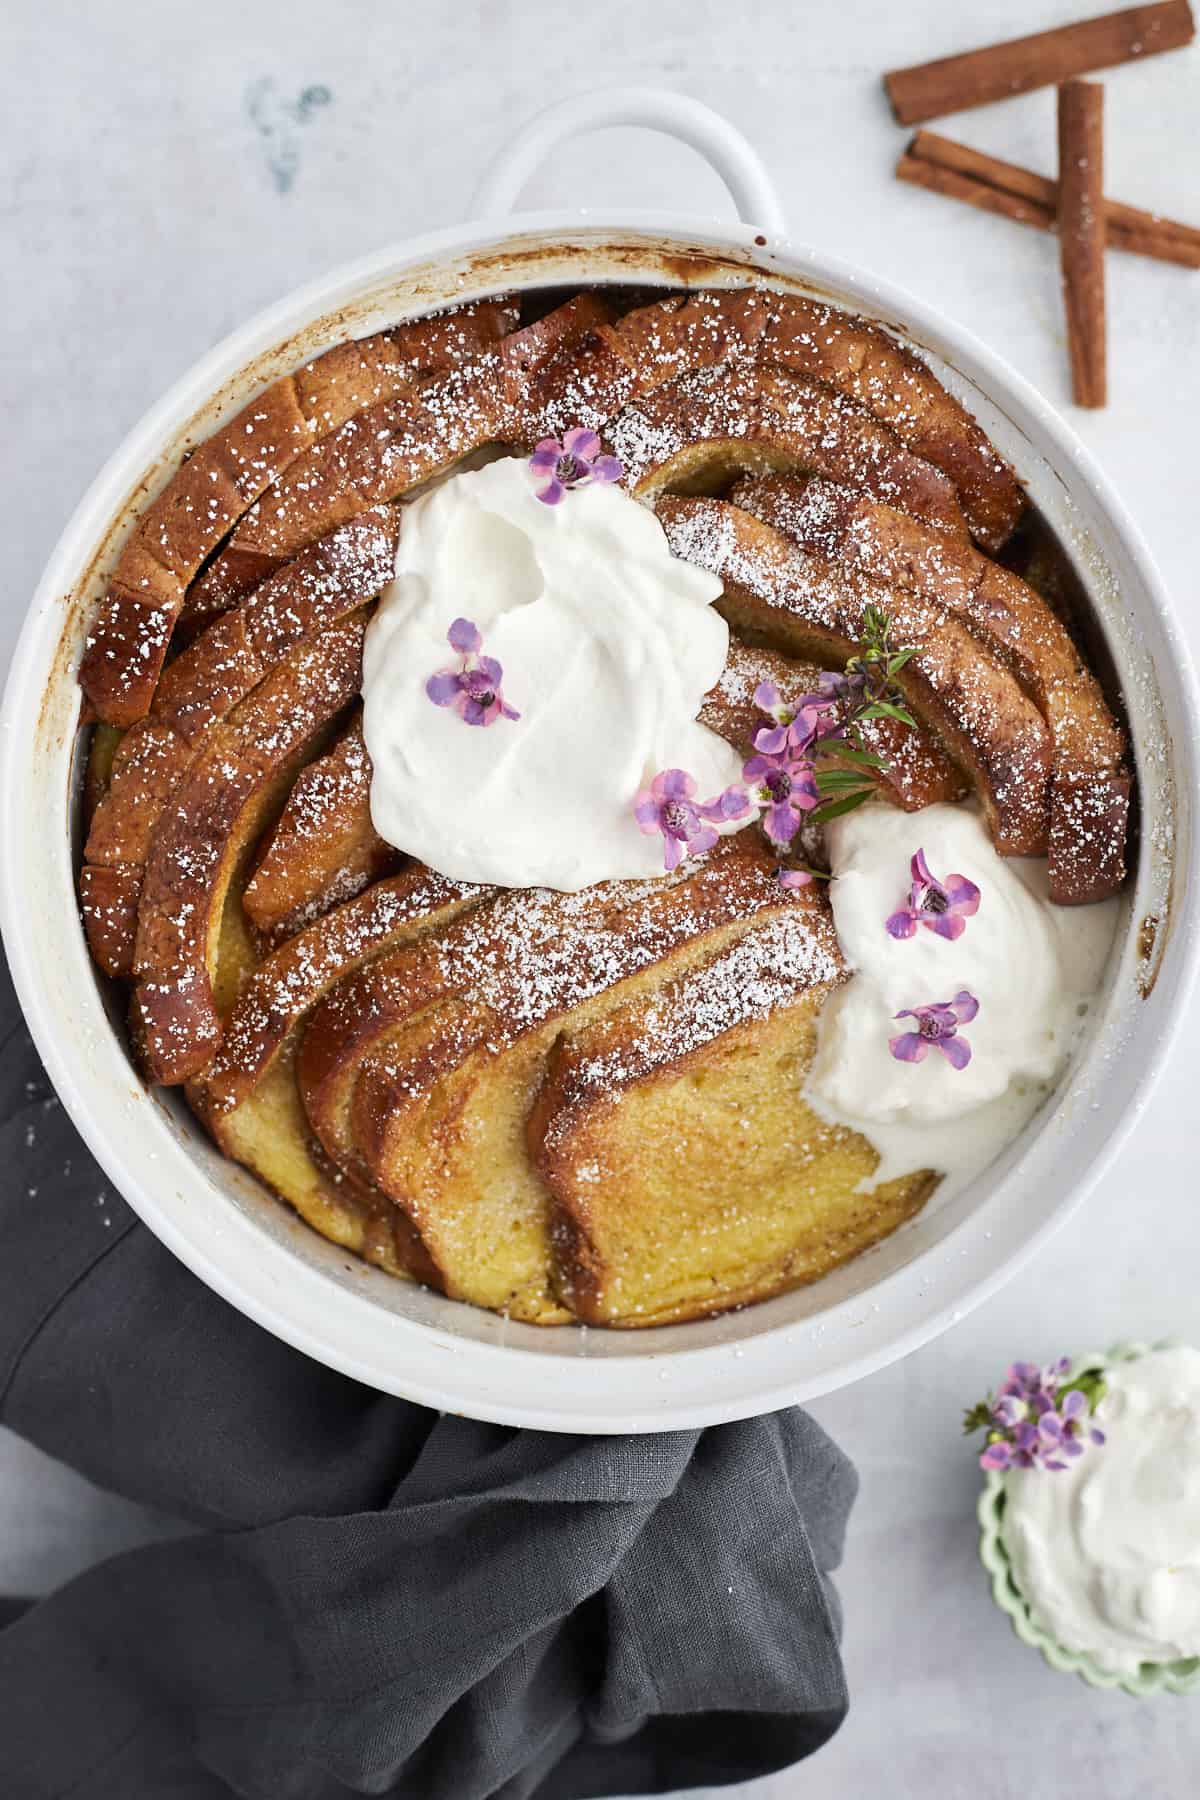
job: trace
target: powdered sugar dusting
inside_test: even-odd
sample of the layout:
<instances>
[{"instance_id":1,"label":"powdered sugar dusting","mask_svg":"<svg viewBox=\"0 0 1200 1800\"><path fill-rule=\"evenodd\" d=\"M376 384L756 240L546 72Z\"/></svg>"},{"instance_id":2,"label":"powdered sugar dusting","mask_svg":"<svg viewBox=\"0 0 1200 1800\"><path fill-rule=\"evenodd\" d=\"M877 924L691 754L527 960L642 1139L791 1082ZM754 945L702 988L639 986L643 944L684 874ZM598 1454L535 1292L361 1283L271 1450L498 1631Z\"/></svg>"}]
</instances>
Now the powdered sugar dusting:
<instances>
[{"instance_id":1,"label":"powdered sugar dusting","mask_svg":"<svg viewBox=\"0 0 1200 1800\"><path fill-rule=\"evenodd\" d=\"M766 1016L816 988L836 983L844 974L844 966L828 916L812 907L794 906L747 935L704 966L673 982L639 1011L633 1038L593 1058L584 1058L572 1067L572 1087L606 1094L696 1052L738 1026Z\"/></svg>"}]
</instances>

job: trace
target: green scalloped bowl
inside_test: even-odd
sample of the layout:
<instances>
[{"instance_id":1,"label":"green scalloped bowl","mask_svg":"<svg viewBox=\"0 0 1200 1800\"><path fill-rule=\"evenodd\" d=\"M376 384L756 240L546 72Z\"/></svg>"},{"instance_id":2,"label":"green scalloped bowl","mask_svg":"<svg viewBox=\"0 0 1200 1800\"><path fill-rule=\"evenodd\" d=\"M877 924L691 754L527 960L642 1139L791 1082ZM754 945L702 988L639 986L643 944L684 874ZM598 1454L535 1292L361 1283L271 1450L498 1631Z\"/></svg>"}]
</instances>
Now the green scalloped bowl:
<instances>
[{"instance_id":1,"label":"green scalloped bowl","mask_svg":"<svg viewBox=\"0 0 1200 1800\"><path fill-rule=\"evenodd\" d=\"M1060 1672L1075 1674L1094 1688L1119 1689L1140 1698L1162 1693L1181 1695L1200 1691L1200 1656L1168 1663L1143 1663L1136 1673L1121 1675L1101 1668L1089 1654L1065 1649L1034 1622L1026 1602L1017 1586L1001 1530L1006 1495L1005 1474L993 1471L989 1472L976 1509L981 1528L979 1554L991 1582L992 1596L997 1606L1008 1615L1019 1639L1039 1651L1049 1665ZM1164 1348L1167 1344L1122 1343L1105 1353L1095 1352L1073 1359L1072 1373L1136 1359L1151 1348Z\"/></svg>"}]
</instances>

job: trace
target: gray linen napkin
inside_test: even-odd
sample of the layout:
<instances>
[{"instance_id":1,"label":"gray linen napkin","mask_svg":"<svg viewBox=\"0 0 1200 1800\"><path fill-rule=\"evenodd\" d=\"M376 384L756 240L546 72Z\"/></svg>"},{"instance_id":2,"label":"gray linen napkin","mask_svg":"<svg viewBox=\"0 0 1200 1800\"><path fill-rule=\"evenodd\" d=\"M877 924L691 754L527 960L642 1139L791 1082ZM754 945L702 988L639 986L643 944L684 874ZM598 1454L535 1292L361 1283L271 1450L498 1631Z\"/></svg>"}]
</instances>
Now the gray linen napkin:
<instances>
[{"instance_id":1,"label":"gray linen napkin","mask_svg":"<svg viewBox=\"0 0 1200 1800\"><path fill-rule=\"evenodd\" d=\"M856 1483L852 1466L812 1420L796 1411L706 1431L617 1439L520 1432L432 1413L349 1382L264 1333L191 1277L113 1194L52 1093L0 968L0 1419L102 1485L191 1521L196 1533L125 1553L89 1571L0 1629L0 1793L8 1800L229 1800L336 1800L363 1793L426 1800L570 1800L750 1779L812 1753L839 1727L847 1705L832 1584Z\"/></svg>"}]
</instances>

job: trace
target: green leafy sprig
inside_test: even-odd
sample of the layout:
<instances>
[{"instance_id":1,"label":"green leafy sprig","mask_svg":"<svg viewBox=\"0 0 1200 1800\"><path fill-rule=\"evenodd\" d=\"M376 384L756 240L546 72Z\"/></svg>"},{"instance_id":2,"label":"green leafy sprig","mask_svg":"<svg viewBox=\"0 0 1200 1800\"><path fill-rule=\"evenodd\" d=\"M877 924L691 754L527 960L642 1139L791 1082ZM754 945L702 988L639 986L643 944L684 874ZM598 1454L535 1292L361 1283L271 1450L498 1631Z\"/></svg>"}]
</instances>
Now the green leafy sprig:
<instances>
[{"instance_id":1,"label":"green leafy sprig","mask_svg":"<svg viewBox=\"0 0 1200 1800\"><path fill-rule=\"evenodd\" d=\"M884 610L870 604L864 608L862 634L857 654L850 658L840 679L840 700L844 710L840 736L824 740L823 750L836 753L837 763L817 770L815 777L822 804L811 815L813 822L824 823L855 810L874 794L870 771L886 771L886 761L867 748L861 728L871 720L889 718L915 730L916 721L907 707L895 679L916 652L916 645L894 650L890 643L891 618Z\"/></svg>"}]
</instances>

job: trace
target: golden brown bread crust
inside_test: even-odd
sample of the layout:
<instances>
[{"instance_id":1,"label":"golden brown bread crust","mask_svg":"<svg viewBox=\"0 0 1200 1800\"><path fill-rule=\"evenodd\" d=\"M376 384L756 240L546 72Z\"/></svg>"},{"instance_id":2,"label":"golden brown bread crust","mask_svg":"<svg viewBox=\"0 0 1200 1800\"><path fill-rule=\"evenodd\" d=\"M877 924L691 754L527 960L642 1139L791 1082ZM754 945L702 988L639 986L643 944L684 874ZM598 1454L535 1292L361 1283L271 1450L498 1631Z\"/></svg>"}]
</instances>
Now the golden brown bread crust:
<instances>
[{"instance_id":1,"label":"golden brown bread crust","mask_svg":"<svg viewBox=\"0 0 1200 1800\"><path fill-rule=\"evenodd\" d=\"M1130 780L1125 764L1126 738L1063 621L1031 586L966 543L951 539L861 494L823 482L801 483L785 476L737 483L729 499L787 536L803 550L862 571L870 580L928 597L958 615L976 639L1008 666L1047 720L1054 746L1048 871L1051 898L1060 904L1097 900L1116 890L1124 880Z\"/></svg>"},{"instance_id":2,"label":"golden brown bread crust","mask_svg":"<svg viewBox=\"0 0 1200 1800\"><path fill-rule=\"evenodd\" d=\"M435 927L444 927L466 907L484 898L485 890L473 884L452 881L416 863L343 904L276 949L250 974L229 1017L220 1048L195 1082L191 1096L210 1122L240 1106L267 1073L288 1035L338 981L391 948Z\"/></svg>"},{"instance_id":3,"label":"golden brown bread crust","mask_svg":"<svg viewBox=\"0 0 1200 1800\"><path fill-rule=\"evenodd\" d=\"M192 756L189 744L165 722L147 718L126 732L115 755L109 786L94 814L84 849L88 865L142 867L156 822Z\"/></svg>"},{"instance_id":4,"label":"golden brown bread crust","mask_svg":"<svg viewBox=\"0 0 1200 1800\"><path fill-rule=\"evenodd\" d=\"M241 602L280 565L274 559L264 557L254 552L240 552L226 545L212 559L189 586L178 627L179 634L201 630L215 618Z\"/></svg>"},{"instance_id":5,"label":"golden brown bread crust","mask_svg":"<svg viewBox=\"0 0 1200 1800\"><path fill-rule=\"evenodd\" d=\"M495 340L515 316L510 302L488 301L390 329L360 343L341 344L265 390L188 456L140 518L121 553L104 606L87 640L79 682L101 720L129 726L148 711L189 582L242 515L303 450L366 405L372 395L410 385L418 372L459 366L465 348Z\"/></svg>"},{"instance_id":6,"label":"golden brown bread crust","mask_svg":"<svg viewBox=\"0 0 1200 1800\"><path fill-rule=\"evenodd\" d=\"M214 581L221 564L238 557L238 582L257 579L319 535L369 504L390 500L443 473L492 442L523 442L540 434L540 417L526 395L541 363L552 362L556 351L567 352L609 310L601 297L585 293L495 346L483 348L431 381L396 392L347 419L341 427L302 456L247 513L209 574Z\"/></svg>"},{"instance_id":7,"label":"golden brown bread crust","mask_svg":"<svg viewBox=\"0 0 1200 1800\"><path fill-rule=\"evenodd\" d=\"M584 292L534 323L508 333L496 346L494 358L476 359L475 370L488 390L488 406L472 415L484 437L493 435L523 442L537 435L542 412L530 399L537 390L541 366L570 351L593 327L611 316L607 302L599 295ZM348 504L339 485L348 478L352 461L365 467L374 430L380 450L397 435L397 420L403 416L403 394L375 395L362 408L371 414L357 425L350 418L336 445L306 459L276 491L277 507L297 513L290 541L299 541L298 532L319 530L323 518L339 516ZM279 566L280 552L264 545L254 533L268 529L255 517L226 544L196 578L188 592L184 616L199 619L227 610ZM465 440L464 456L482 444ZM370 470L358 480L370 482L378 478ZM276 520L273 540L277 541L281 527Z\"/></svg>"},{"instance_id":8,"label":"golden brown bread crust","mask_svg":"<svg viewBox=\"0 0 1200 1800\"><path fill-rule=\"evenodd\" d=\"M785 476L738 482L727 498L784 534L806 552L859 569L872 581L928 596L956 613L985 647L1010 667L1051 724L1057 751L1056 766L1111 768L1122 763L1126 739L1062 620L1030 585L964 541L952 539L865 495L821 481L803 482Z\"/></svg>"},{"instance_id":9,"label":"golden brown bread crust","mask_svg":"<svg viewBox=\"0 0 1200 1800\"><path fill-rule=\"evenodd\" d=\"M967 411L948 392L923 361L879 327L822 303L749 288L675 296L635 311L595 334L630 375L629 397L643 394L688 372L751 356L759 363L773 363L802 376L815 377L873 413L911 451L939 469L952 481L973 534L989 548L998 548L1008 537L1024 510L1026 500L1014 474ZM606 386L610 398L618 389L610 372Z\"/></svg>"},{"instance_id":10,"label":"golden brown bread crust","mask_svg":"<svg viewBox=\"0 0 1200 1800\"><path fill-rule=\"evenodd\" d=\"M260 557L259 574L292 556L312 540L370 505L390 500L445 471L474 450L495 439L504 417L498 387L498 356L494 353L414 390L402 391L358 413L298 459L247 513L230 541L229 551Z\"/></svg>"},{"instance_id":11,"label":"golden brown bread crust","mask_svg":"<svg viewBox=\"0 0 1200 1800\"><path fill-rule=\"evenodd\" d=\"M558 358L567 356L583 342L594 329L602 329L612 316L612 308L602 292L585 290L532 323L509 333L499 344L500 372L504 404L510 422L505 435L522 444L541 434L541 420L530 403L542 371Z\"/></svg>"},{"instance_id":12,"label":"golden brown bread crust","mask_svg":"<svg viewBox=\"0 0 1200 1800\"><path fill-rule=\"evenodd\" d=\"M821 671L819 664L801 661L764 646L744 643L731 636L725 669L719 682L706 697L697 718L733 745L750 747L765 718L753 698L758 684L767 681L777 688L786 703L817 690ZM958 799L967 791L967 782L928 727L918 723L915 729L885 717L864 722L860 729L867 749L882 759L884 767L870 772L874 783L889 802L909 812L937 802Z\"/></svg>"},{"instance_id":13,"label":"golden brown bread crust","mask_svg":"<svg viewBox=\"0 0 1200 1800\"><path fill-rule=\"evenodd\" d=\"M332 1161L350 1174L363 1174L365 1167L351 1128L350 1109L360 1072L368 1058L432 1007L453 1003L485 963L501 968L507 944L520 945L525 970L544 965L550 978L573 948L577 931L621 910L646 884L608 883L572 896L538 889L495 892L471 918L458 921L433 943L409 947L344 981L315 1012L305 1032L297 1067L299 1086L312 1128Z\"/></svg>"},{"instance_id":14,"label":"golden brown bread crust","mask_svg":"<svg viewBox=\"0 0 1200 1800\"><path fill-rule=\"evenodd\" d=\"M601 431L627 403L688 375L725 363L740 365L752 384L754 366L774 364L798 376L815 379L872 413L907 449L941 471L957 491L963 514L977 540L993 549L1003 544L1022 515L1026 501L1014 474L967 411L946 390L923 361L876 325L816 302L749 288L676 295L647 305L590 334L556 369L544 400L548 426L558 430L579 422Z\"/></svg>"},{"instance_id":15,"label":"golden brown bread crust","mask_svg":"<svg viewBox=\"0 0 1200 1800\"><path fill-rule=\"evenodd\" d=\"M596 1325L646 1326L694 1318L761 1300L824 1274L913 1215L934 1185L925 1172L862 1194L856 1190L878 1161L864 1139L816 1119L800 1098L821 1005L845 973L824 892L809 889L805 904L768 918L700 964L580 1027L568 1019L552 1050L527 1125L528 1149L552 1196L551 1236L557 1286L576 1315Z\"/></svg>"},{"instance_id":16,"label":"golden brown bread crust","mask_svg":"<svg viewBox=\"0 0 1200 1800\"><path fill-rule=\"evenodd\" d=\"M1133 787L1132 776L1127 770L1076 772L1064 769L1053 776L1048 854L1049 898L1058 905L1088 904L1105 899L1120 889L1127 873L1126 848Z\"/></svg>"},{"instance_id":17,"label":"golden brown bread crust","mask_svg":"<svg viewBox=\"0 0 1200 1800\"><path fill-rule=\"evenodd\" d=\"M771 364L735 362L717 365L663 384L624 408L609 425L607 435L625 467L625 482L636 496L648 501L664 490L711 493L725 488L737 474L785 471L819 475L863 490L938 528L965 536L966 530L953 485L942 472L908 450L874 414L824 384Z\"/></svg>"},{"instance_id":18,"label":"golden brown bread crust","mask_svg":"<svg viewBox=\"0 0 1200 1800\"><path fill-rule=\"evenodd\" d=\"M132 971L143 871L142 865L115 864L111 866L84 866L80 874L80 899L81 913L91 955L100 969L110 977L119 978Z\"/></svg>"},{"instance_id":19,"label":"golden brown bread crust","mask_svg":"<svg viewBox=\"0 0 1200 1800\"><path fill-rule=\"evenodd\" d=\"M574 896L541 891L500 894L431 939L384 958L340 984L315 1011L304 1035L296 1065L298 1086L309 1122L334 1167L350 1182L371 1187L372 1178L355 1120L357 1087L373 1057L385 1057L390 1078L403 1080L400 1065L412 1046L414 1076L426 1084L440 1071L450 1076L476 1045L501 1038L500 1022L485 993L474 999L485 968L497 979L506 949L520 940L527 973L535 969L549 982L576 958L576 931L620 912L647 884L614 883ZM560 1323L567 1316L548 1291L541 1217L532 1236L507 1233L504 1245L517 1251L523 1274L502 1293L521 1316L538 1323ZM441 1290L455 1294L464 1274L443 1235L429 1230L410 1208Z\"/></svg>"},{"instance_id":20,"label":"golden brown bread crust","mask_svg":"<svg viewBox=\"0 0 1200 1800\"><path fill-rule=\"evenodd\" d=\"M131 1004L132 1029L141 1060L152 1080L178 1083L201 1070L219 1043L222 1029L212 978L222 916L230 887L303 760L323 739L360 684L364 609L336 623L313 642L302 642L230 717L213 727L155 834L145 871L134 958L137 983Z\"/></svg>"},{"instance_id":21,"label":"golden brown bread crust","mask_svg":"<svg viewBox=\"0 0 1200 1800\"><path fill-rule=\"evenodd\" d=\"M315 1009L302 1038L297 1060L297 1081L305 1111L314 1134L332 1163L349 1176L361 1178L365 1174L350 1133L349 1110L360 1065L389 1035L404 1028L424 1007L449 998L454 992L445 975L445 957L452 954L463 928L451 925L437 948L420 945L405 949L349 976ZM495 904L485 897L481 905Z\"/></svg>"},{"instance_id":22,"label":"golden brown bread crust","mask_svg":"<svg viewBox=\"0 0 1200 1800\"><path fill-rule=\"evenodd\" d=\"M387 1157L387 1133L363 1122L378 1121L381 1084L404 1085L411 1068L413 1105L438 1075L452 1076L482 1046L486 1065L502 1042L528 1038L570 999L579 1002L627 962L643 967L685 935L685 926L709 928L730 909L750 913L785 897L769 872L773 866L763 847L740 838L722 846L703 866L669 882L606 884L576 896L537 891L503 894L429 941L401 950L342 982L315 1011L304 1034L297 1063L298 1086L311 1126L333 1163L352 1179L374 1179L373 1157ZM544 1221L536 1206L504 1240L510 1261L498 1274L505 1301L523 1317L550 1324L565 1316L546 1288ZM461 1266L452 1235L429 1194L420 1208L408 1206L447 1293L488 1277Z\"/></svg>"},{"instance_id":23,"label":"golden brown bread crust","mask_svg":"<svg viewBox=\"0 0 1200 1800\"><path fill-rule=\"evenodd\" d=\"M243 907L254 926L267 937L277 941L287 937L397 868L402 854L376 834L370 812L371 762L363 741L361 708L331 748L302 771L277 822L265 838L243 896Z\"/></svg>"},{"instance_id":24,"label":"golden brown bread crust","mask_svg":"<svg viewBox=\"0 0 1200 1800\"><path fill-rule=\"evenodd\" d=\"M263 586L242 606L215 621L162 675L149 716L130 727L115 750L105 790L93 813L85 849L86 865L121 869L121 905L136 904L136 892L158 822L184 774L217 724L231 713L296 644L315 635L377 593L393 568L398 522L392 509L374 509L355 518L310 548ZM119 883L87 876L85 921L94 955L109 975L126 977L131 971L127 932L112 929Z\"/></svg>"},{"instance_id":25,"label":"golden brown bread crust","mask_svg":"<svg viewBox=\"0 0 1200 1800\"><path fill-rule=\"evenodd\" d=\"M897 680L916 714L930 724L977 789L998 851L1006 855L1043 855L1048 847L1051 746L1047 725L1006 668L994 661L949 612L902 590L876 587L854 572L801 551L783 535L738 507L716 499L667 495L656 507L674 553L719 575L726 587L719 607L732 624L767 637L797 654L815 656L827 667L839 666L855 653L862 635L864 606L872 602L891 615L896 642L918 649Z\"/></svg>"}]
</instances>

